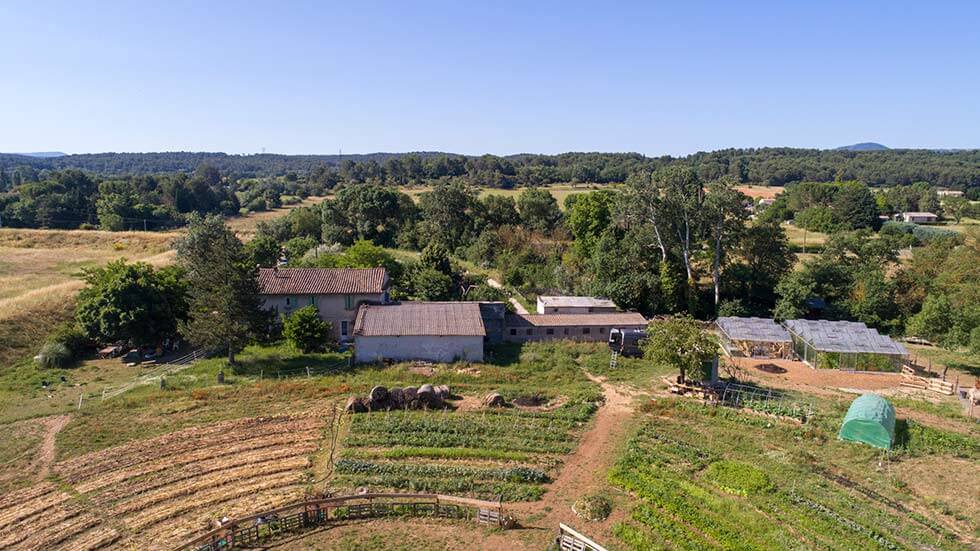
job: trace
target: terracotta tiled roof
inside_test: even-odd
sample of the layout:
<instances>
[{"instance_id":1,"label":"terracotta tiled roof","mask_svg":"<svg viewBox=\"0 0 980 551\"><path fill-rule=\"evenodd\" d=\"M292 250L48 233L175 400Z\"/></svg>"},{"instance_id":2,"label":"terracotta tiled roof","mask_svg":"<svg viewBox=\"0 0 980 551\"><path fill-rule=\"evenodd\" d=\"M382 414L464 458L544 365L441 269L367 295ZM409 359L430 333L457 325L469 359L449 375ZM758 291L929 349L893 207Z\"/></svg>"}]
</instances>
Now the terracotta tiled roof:
<instances>
[{"instance_id":1,"label":"terracotta tiled roof","mask_svg":"<svg viewBox=\"0 0 980 551\"><path fill-rule=\"evenodd\" d=\"M353 294L368 294L383 293L388 281L385 268L358 269L348 268L264 268L259 271L260 294L278 295Z\"/></svg>"},{"instance_id":2,"label":"terracotta tiled roof","mask_svg":"<svg viewBox=\"0 0 980 551\"><path fill-rule=\"evenodd\" d=\"M361 305L355 321L354 332L355 336L485 336L486 332L483 324L479 302L404 302L399 304L377 305Z\"/></svg>"},{"instance_id":3,"label":"terracotta tiled roof","mask_svg":"<svg viewBox=\"0 0 980 551\"><path fill-rule=\"evenodd\" d=\"M550 327L573 326L605 326L610 327L633 326L647 326L647 321L640 313L619 313L567 314L511 314L507 316L505 325L509 327Z\"/></svg>"}]
</instances>

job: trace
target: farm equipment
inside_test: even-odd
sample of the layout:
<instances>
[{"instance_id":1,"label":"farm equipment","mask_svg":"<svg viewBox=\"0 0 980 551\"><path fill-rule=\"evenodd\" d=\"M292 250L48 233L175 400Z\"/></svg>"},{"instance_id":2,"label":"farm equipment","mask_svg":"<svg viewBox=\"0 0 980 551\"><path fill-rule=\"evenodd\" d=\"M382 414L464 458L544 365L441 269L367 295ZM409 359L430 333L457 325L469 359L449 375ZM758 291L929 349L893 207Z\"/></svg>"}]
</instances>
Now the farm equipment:
<instances>
[{"instance_id":1,"label":"farm equipment","mask_svg":"<svg viewBox=\"0 0 980 551\"><path fill-rule=\"evenodd\" d=\"M645 330L639 329L623 329L611 328L609 334L608 345L611 351L616 355L620 355L637 357L642 355L641 345L646 336Z\"/></svg>"}]
</instances>

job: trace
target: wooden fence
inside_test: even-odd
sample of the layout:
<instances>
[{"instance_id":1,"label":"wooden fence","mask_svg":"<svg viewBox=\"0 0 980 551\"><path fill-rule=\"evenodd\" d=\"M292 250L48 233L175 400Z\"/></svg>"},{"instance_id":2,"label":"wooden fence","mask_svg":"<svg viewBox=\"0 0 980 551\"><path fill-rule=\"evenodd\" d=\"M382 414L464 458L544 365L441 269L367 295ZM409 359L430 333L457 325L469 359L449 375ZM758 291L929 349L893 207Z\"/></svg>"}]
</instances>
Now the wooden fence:
<instances>
[{"instance_id":1,"label":"wooden fence","mask_svg":"<svg viewBox=\"0 0 980 551\"><path fill-rule=\"evenodd\" d=\"M566 525L560 522L558 535L556 537L555 544L560 551L607 551L604 547Z\"/></svg>"},{"instance_id":2,"label":"wooden fence","mask_svg":"<svg viewBox=\"0 0 980 551\"><path fill-rule=\"evenodd\" d=\"M907 365L902 368L902 378L901 387L910 389L925 390L945 395L953 395L955 386L953 382L943 380L938 378L926 377L921 376L913 367Z\"/></svg>"},{"instance_id":3,"label":"wooden fence","mask_svg":"<svg viewBox=\"0 0 980 551\"><path fill-rule=\"evenodd\" d=\"M356 519L405 516L460 519L473 520L478 523L509 527L509 520L504 511L502 503L436 494L382 494L378 493L311 499L241 518L225 520L221 526L187 541L178 547L176 551L214 551L254 546L290 534L294 534L315 527Z\"/></svg>"}]
</instances>

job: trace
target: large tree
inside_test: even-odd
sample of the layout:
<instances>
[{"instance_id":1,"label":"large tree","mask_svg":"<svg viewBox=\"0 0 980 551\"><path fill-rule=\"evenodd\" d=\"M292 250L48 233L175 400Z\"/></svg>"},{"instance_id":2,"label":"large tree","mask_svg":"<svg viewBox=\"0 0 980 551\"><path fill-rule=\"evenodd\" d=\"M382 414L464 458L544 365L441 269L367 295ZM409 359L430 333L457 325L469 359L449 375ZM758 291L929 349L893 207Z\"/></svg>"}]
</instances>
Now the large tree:
<instances>
[{"instance_id":1,"label":"large tree","mask_svg":"<svg viewBox=\"0 0 980 551\"><path fill-rule=\"evenodd\" d=\"M518 197L516 201L521 223L527 229L543 232L548 232L554 229L562 221L562 214L554 197L547 189L539 188L526 188Z\"/></svg>"},{"instance_id":2,"label":"large tree","mask_svg":"<svg viewBox=\"0 0 980 551\"><path fill-rule=\"evenodd\" d=\"M746 196L736 189L736 182L731 177L724 177L709 184L707 198L705 202L705 214L708 220L709 234L711 238L713 251L712 260L712 276L714 291L714 302L716 310L720 302L721 284L721 274L723 262L728 258L728 253L735 249L743 232L745 223L748 216L745 206L748 200Z\"/></svg>"},{"instance_id":3,"label":"large tree","mask_svg":"<svg viewBox=\"0 0 980 551\"><path fill-rule=\"evenodd\" d=\"M260 333L267 318L260 308L258 292L257 268L239 240L218 215L203 217L191 215L187 234L176 242L177 260L187 273L189 301L189 315L186 323L181 324L181 332L191 342L198 346L227 352L229 362L234 363L236 353Z\"/></svg>"},{"instance_id":4,"label":"large tree","mask_svg":"<svg viewBox=\"0 0 980 551\"><path fill-rule=\"evenodd\" d=\"M680 380L687 380L688 373L699 373L704 362L712 360L718 354L718 344L714 335L703 329L699 322L688 316L676 316L668 319L652 322L647 329L647 337L642 346L645 357L658 364L674 368L679 371Z\"/></svg>"},{"instance_id":5,"label":"large tree","mask_svg":"<svg viewBox=\"0 0 980 551\"><path fill-rule=\"evenodd\" d=\"M152 345L176 334L178 322L186 318L188 308L185 283L179 267L168 267L157 270L145 263L128 264L122 259L100 268L86 270L83 277L87 285L79 294L76 310L76 321L88 338L101 343L109 343L121 341L137 346Z\"/></svg>"}]
</instances>

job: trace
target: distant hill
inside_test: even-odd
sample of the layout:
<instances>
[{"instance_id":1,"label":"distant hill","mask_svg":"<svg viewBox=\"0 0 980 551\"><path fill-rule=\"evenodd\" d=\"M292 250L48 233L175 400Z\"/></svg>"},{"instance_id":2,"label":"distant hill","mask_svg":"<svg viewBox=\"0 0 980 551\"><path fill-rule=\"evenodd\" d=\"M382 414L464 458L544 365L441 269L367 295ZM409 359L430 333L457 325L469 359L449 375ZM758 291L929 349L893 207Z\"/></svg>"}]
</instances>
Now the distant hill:
<instances>
[{"instance_id":1,"label":"distant hill","mask_svg":"<svg viewBox=\"0 0 980 551\"><path fill-rule=\"evenodd\" d=\"M865 142L844 146L836 148L839 150L854 151L878 151L889 150L890 148L881 144L873 142Z\"/></svg>"},{"instance_id":2,"label":"distant hill","mask_svg":"<svg viewBox=\"0 0 980 551\"><path fill-rule=\"evenodd\" d=\"M28 157L41 158L54 158L66 156L67 154L63 152L56 152L39 152L17 153L12 153L15 155L20 155Z\"/></svg>"}]
</instances>

